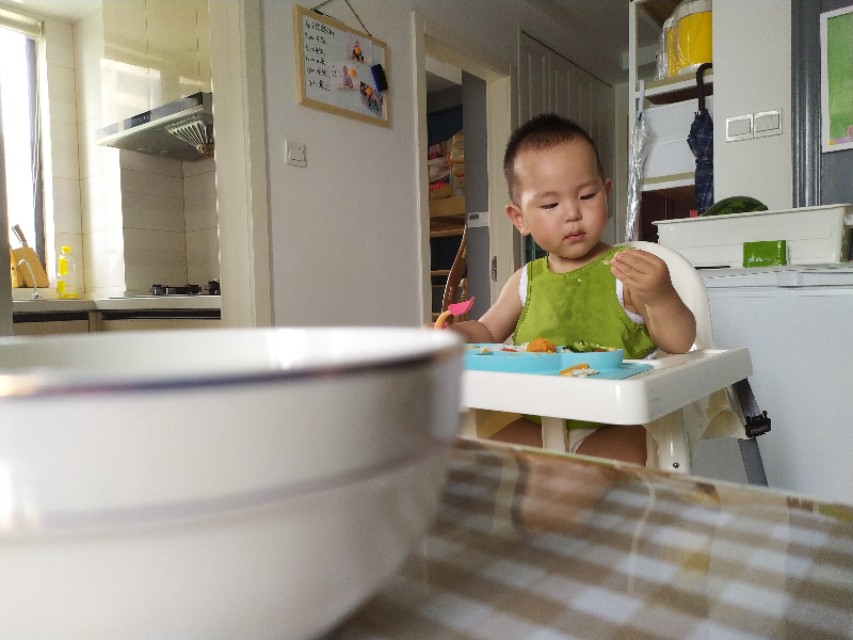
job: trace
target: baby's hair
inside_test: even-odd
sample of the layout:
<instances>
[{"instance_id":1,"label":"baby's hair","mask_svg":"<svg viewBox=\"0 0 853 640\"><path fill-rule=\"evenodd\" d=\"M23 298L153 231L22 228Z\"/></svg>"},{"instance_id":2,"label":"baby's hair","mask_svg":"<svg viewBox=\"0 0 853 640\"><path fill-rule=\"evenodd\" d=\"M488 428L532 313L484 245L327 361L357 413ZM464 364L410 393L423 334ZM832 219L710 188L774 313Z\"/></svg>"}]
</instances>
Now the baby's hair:
<instances>
[{"instance_id":1,"label":"baby's hair","mask_svg":"<svg viewBox=\"0 0 853 640\"><path fill-rule=\"evenodd\" d=\"M560 144L576 140L582 140L588 143L594 151L597 169L600 177L604 179L604 173L596 144L588 133L579 125L573 121L552 113L547 113L536 116L517 128L510 137L505 151L503 167L509 190L510 199L516 203L517 181L514 170L514 162L520 151L527 149L547 149Z\"/></svg>"}]
</instances>

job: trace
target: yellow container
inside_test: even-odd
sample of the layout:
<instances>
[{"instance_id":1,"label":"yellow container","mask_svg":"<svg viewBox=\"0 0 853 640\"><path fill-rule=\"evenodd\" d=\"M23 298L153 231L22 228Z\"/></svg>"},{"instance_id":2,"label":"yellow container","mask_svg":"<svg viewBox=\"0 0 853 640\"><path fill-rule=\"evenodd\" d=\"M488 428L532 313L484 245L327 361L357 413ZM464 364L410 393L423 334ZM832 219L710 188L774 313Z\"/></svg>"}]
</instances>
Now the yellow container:
<instances>
[{"instance_id":1,"label":"yellow container","mask_svg":"<svg viewBox=\"0 0 853 640\"><path fill-rule=\"evenodd\" d=\"M710 0L690 0L679 5L673 15L674 19L674 29L675 69L677 75L684 75L695 72L702 63L712 62L712 13Z\"/></svg>"}]
</instances>

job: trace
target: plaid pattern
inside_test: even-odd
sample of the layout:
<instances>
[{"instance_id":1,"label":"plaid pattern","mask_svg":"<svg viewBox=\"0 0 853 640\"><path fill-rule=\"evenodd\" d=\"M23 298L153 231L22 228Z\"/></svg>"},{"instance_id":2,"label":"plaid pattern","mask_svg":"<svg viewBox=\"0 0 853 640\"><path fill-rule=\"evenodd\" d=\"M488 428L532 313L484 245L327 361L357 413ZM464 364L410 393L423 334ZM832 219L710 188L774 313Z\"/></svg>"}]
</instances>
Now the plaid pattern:
<instances>
[{"instance_id":1,"label":"plaid pattern","mask_svg":"<svg viewBox=\"0 0 853 640\"><path fill-rule=\"evenodd\" d=\"M489 639L564 640L585 638L678 639L793 638L853 638L853 508L800 499L770 490L668 475L632 466L588 461L482 443L458 441L450 461L449 476L434 529L394 578L347 622L327 636L327 640L396 639L462 640Z\"/></svg>"}]
</instances>

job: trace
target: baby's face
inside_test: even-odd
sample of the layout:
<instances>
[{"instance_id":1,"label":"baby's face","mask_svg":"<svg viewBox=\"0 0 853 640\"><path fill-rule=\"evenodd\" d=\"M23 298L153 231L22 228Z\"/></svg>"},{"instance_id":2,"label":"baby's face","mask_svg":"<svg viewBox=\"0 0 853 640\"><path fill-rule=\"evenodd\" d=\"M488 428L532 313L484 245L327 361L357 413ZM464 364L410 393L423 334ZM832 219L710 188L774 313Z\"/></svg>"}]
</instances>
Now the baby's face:
<instances>
[{"instance_id":1,"label":"baby's face","mask_svg":"<svg viewBox=\"0 0 853 640\"><path fill-rule=\"evenodd\" d=\"M537 244L558 259L570 261L580 260L597 247L607 223L608 211L607 201L611 185L609 180L604 181L598 171L594 150L585 140L573 140L544 150L526 149L520 152L516 158L514 167L517 180L517 202L506 207L510 218L523 235L532 235Z\"/></svg>"}]
</instances>

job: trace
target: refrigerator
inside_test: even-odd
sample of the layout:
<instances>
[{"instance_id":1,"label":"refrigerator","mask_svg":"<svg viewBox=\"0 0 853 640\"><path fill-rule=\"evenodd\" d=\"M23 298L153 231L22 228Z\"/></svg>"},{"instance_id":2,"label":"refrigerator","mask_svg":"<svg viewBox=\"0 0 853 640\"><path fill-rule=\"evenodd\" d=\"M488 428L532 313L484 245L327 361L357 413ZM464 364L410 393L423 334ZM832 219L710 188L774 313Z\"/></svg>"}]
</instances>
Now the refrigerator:
<instances>
[{"instance_id":1,"label":"refrigerator","mask_svg":"<svg viewBox=\"0 0 853 640\"><path fill-rule=\"evenodd\" d=\"M753 371L750 382L760 408L767 411L772 421L771 431L757 439L769 486L832 501L853 505L853 368L849 361L853 359L853 267L848 262L836 265L775 267L769 268L700 270L708 293L715 343L718 348L747 347L752 357ZM726 468L737 455L737 447L728 455L714 455L713 449L703 460L701 447L697 453L697 472L729 480Z\"/></svg>"}]
</instances>

